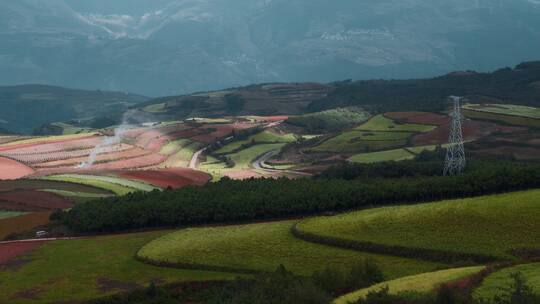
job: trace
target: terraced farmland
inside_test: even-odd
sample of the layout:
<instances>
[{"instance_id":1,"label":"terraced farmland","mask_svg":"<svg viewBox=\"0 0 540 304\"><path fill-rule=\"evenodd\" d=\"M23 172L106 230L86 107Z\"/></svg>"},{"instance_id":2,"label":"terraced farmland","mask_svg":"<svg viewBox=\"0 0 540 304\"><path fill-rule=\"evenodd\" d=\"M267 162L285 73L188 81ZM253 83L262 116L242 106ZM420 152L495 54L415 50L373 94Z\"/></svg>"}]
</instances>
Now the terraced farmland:
<instances>
[{"instance_id":1,"label":"terraced farmland","mask_svg":"<svg viewBox=\"0 0 540 304\"><path fill-rule=\"evenodd\" d=\"M36 227L48 224L50 222L49 220L50 212L39 212L37 213L30 213L18 216L0 219L0 240L2 240L8 236L15 233L22 233L32 229Z\"/></svg>"},{"instance_id":2,"label":"terraced farmland","mask_svg":"<svg viewBox=\"0 0 540 304\"><path fill-rule=\"evenodd\" d=\"M349 131L340 134L325 141L321 144L309 150L313 152L355 153L385 150L400 147L407 145L408 141L412 134L408 132L384 132Z\"/></svg>"},{"instance_id":3,"label":"terraced farmland","mask_svg":"<svg viewBox=\"0 0 540 304\"><path fill-rule=\"evenodd\" d=\"M420 124L400 123L388 118L383 115L377 115L369 120L365 123L361 125L356 128L357 130L368 131L383 131L406 132L427 132L435 129L435 126L426 124Z\"/></svg>"},{"instance_id":4,"label":"terraced farmland","mask_svg":"<svg viewBox=\"0 0 540 304\"><path fill-rule=\"evenodd\" d=\"M150 185L118 178L103 176L88 175L72 174L66 174L62 175L56 175L44 177L45 180L69 182L74 183L91 186L108 190L113 192L118 195L124 195L138 190L147 191L151 191L156 188Z\"/></svg>"},{"instance_id":5,"label":"terraced farmland","mask_svg":"<svg viewBox=\"0 0 540 304\"><path fill-rule=\"evenodd\" d=\"M30 294L32 303L52 303L66 301L78 302L146 286L151 282L166 283L181 281L221 280L232 279L237 275L216 272L160 268L140 263L134 259L135 252L146 243L167 233L165 231L134 234L106 236L84 239L49 242L33 251L28 258L23 258L20 266L11 268L0 268L0 299L9 299L9 303L17 304L28 303Z\"/></svg>"},{"instance_id":6,"label":"terraced farmland","mask_svg":"<svg viewBox=\"0 0 540 304\"><path fill-rule=\"evenodd\" d=\"M333 304L344 304L353 303L366 296L370 292L379 290L388 286L390 294L398 294L407 291L412 291L420 293L426 293L434 291L439 286L442 284L456 281L480 272L485 268L482 266L477 266L475 267L468 267L443 270L405 277L377 284L368 288L362 289L345 295L333 301Z\"/></svg>"},{"instance_id":7,"label":"terraced farmland","mask_svg":"<svg viewBox=\"0 0 540 304\"><path fill-rule=\"evenodd\" d=\"M390 150L378 152L366 153L354 155L353 157L349 158L349 161L356 163L370 163L388 161L398 161L410 159L414 158L415 155L409 152L405 149L397 149L395 150Z\"/></svg>"},{"instance_id":8,"label":"terraced farmland","mask_svg":"<svg viewBox=\"0 0 540 304\"><path fill-rule=\"evenodd\" d=\"M355 212L329 217L319 217L305 220L296 227L300 231L332 240L343 240L359 244L377 244L385 246L400 246L404 248L436 250L443 252L478 254L513 260L512 250L540 247L540 226L536 223L540 217L540 190L526 191L466 199L445 201L435 203L406 206L379 208Z\"/></svg>"},{"instance_id":9,"label":"terraced farmland","mask_svg":"<svg viewBox=\"0 0 540 304\"><path fill-rule=\"evenodd\" d=\"M301 275L308 275L327 266L348 266L367 258L372 259L379 263L388 278L394 278L411 274L429 271L445 265L440 264L390 256L378 255L348 250L310 243L295 238L290 231L295 221L284 221L268 223L206 228L191 228L182 230L165 235L145 245L138 253L138 257L157 263L161 263L197 269L207 269L233 271L273 271L281 264L291 271Z\"/></svg>"},{"instance_id":10,"label":"terraced farmland","mask_svg":"<svg viewBox=\"0 0 540 304\"><path fill-rule=\"evenodd\" d=\"M269 131L264 131L257 134L251 136L244 140L238 140L226 145L214 152L220 154L227 154L241 149L243 145L247 145L253 143L287 143L296 141L295 135L291 134L284 134L286 135L279 134Z\"/></svg>"},{"instance_id":11,"label":"terraced farmland","mask_svg":"<svg viewBox=\"0 0 540 304\"><path fill-rule=\"evenodd\" d=\"M469 110L499 114L515 116L537 119L540 119L540 109L538 108L519 105L499 104L465 104L462 108Z\"/></svg>"}]
</instances>

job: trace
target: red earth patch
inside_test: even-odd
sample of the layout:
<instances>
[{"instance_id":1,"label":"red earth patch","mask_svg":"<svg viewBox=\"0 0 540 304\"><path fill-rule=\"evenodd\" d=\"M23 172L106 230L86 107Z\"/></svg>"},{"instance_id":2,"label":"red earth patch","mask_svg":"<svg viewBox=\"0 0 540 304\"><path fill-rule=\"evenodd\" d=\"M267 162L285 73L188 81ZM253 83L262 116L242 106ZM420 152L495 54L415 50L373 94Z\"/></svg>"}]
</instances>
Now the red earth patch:
<instances>
[{"instance_id":1,"label":"red earth patch","mask_svg":"<svg viewBox=\"0 0 540 304\"><path fill-rule=\"evenodd\" d=\"M0 244L0 266L2 266L12 259L20 256L30 252L41 246L48 241L33 241L31 242L12 242L8 243Z\"/></svg>"},{"instance_id":2,"label":"red earth patch","mask_svg":"<svg viewBox=\"0 0 540 304\"><path fill-rule=\"evenodd\" d=\"M15 191L0 192L0 208L6 210L29 211L43 211L59 209L64 209L72 207L73 203L69 200L65 198L53 193L30 190L13 190Z\"/></svg>"},{"instance_id":3,"label":"red earth patch","mask_svg":"<svg viewBox=\"0 0 540 304\"><path fill-rule=\"evenodd\" d=\"M488 136L496 132L507 134L524 131L524 128L503 126L492 123L468 120L465 120L463 124L463 135L465 141L477 140L477 139ZM450 124L446 124L439 127L432 131L426 133L415 135L412 139L412 144L416 146L421 145L425 145L442 144L448 141L450 130Z\"/></svg>"},{"instance_id":4,"label":"red earth patch","mask_svg":"<svg viewBox=\"0 0 540 304\"><path fill-rule=\"evenodd\" d=\"M211 176L203 172L186 168L176 168L172 169L151 170L145 171L126 171L117 173L118 176L124 178L137 180L149 183L156 186L163 188L171 187L176 189L191 185L198 186L204 185L211 180Z\"/></svg>"},{"instance_id":5,"label":"red earth patch","mask_svg":"<svg viewBox=\"0 0 540 304\"><path fill-rule=\"evenodd\" d=\"M0 157L0 180L9 180L18 179L30 175L34 173L33 169L23 164L11 159Z\"/></svg>"},{"instance_id":6,"label":"red earth patch","mask_svg":"<svg viewBox=\"0 0 540 304\"><path fill-rule=\"evenodd\" d=\"M433 113L425 112L390 112L383 115L393 120L405 122L405 123L422 124L434 125L439 126L447 124L450 122L450 118L447 116Z\"/></svg>"}]
</instances>

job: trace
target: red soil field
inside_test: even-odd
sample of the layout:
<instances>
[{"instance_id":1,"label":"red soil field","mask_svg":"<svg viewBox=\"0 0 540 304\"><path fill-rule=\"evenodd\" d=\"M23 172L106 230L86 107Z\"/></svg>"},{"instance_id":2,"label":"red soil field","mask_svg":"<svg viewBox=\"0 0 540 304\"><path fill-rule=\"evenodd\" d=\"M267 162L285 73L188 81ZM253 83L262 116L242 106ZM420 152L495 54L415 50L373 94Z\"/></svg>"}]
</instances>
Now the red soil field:
<instances>
[{"instance_id":1,"label":"red soil field","mask_svg":"<svg viewBox=\"0 0 540 304\"><path fill-rule=\"evenodd\" d=\"M201 130L193 129L189 129L187 130L179 131L168 134L168 136L172 139L190 138L201 134Z\"/></svg>"},{"instance_id":2,"label":"red soil field","mask_svg":"<svg viewBox=\"0 0 540 304\"><path fill-rule=\"evenodd\" d=\"M91 171L96 170L111 170L132 169L148 167L157 165L164 162L168 157L160 154L155 153L148 155L127 159L110 162L101 164L97 164L91 167Z\"/></svg>"},{"instance_id":3,"label":"red soil field","mask_svg":"<svg viewBox=\"0 0 540 304\"><path fill-rule=\"evenodd\" d=\"M126 171L117 173L118 176L124 178L137 180L149 183L156 186L163 188L171 187L175 189L191 185L199 186L205 184L211 180L211 176L203 172L186 168L177 168L173 169L150 170L146 171Z\"/></svg>"},{"instance_id":4,"label":"red soil field","mask_svg":"<svg viewBox=\"0 0 540 304\"><path fill-rule=\"evenodd\" d=\"M0 266L5 263L12 259L30 252L38 248L48 241L33 241L31 242L16 242L0 244Z\"/></svg>"},{"instance_id":5,"label":"red soil field","mask_svg":"<svg viewBox=\"0 0 540 304\"><path fill-rule=\"evenodd\" d=\"M425 112L390 112L383 115L391 119L408 123L419 124L423 124L434 125L439 126L447 124L450 122L450 118L447 116L433 113Z\"/></svg>"},{"instance_id":6,"label":"red soil field","mask_svg":"<svg viewBox=\"0 0 540 304\"><path fill-rule=\"evenodd\" d=\"M96 166L101 162L111 162L126 159L139 157L147 155L151 153L151 152L144 150L140 148L133 148L123 151L104 154L98 155L96 159ZM47 162L36 165L35 168L41 169L59 167L72 167L82 163L88 161L88 157L78 157L80 158L75 158L63 160Z\"/></svg>"},{"instance_id":7,"label":"red soil field","mask_svg":"<svg viewBox=\"0 0 540 304\"><path fill-rule=\"evenodd\" d=\"M22 211L43 211L59 209L64 209L72 207L73 203L69 200L56 194L48 192L44 192L33 190L13 190L15 191L0 192L0 209Z\"/></svg>"},{"instance_id":8,"label":"red soil field","mask_svg":"<svg viewBox=\"0 0 540 304\"><path fill-rule=\"evenodd\" d=\"M514 133L523 131L523 128L515 127L503 126L492 123L475 121L469 120L465 120L463 124L463 135L465 140L468 141L474 140L491 135L495 132L498 132L506 134ZM415 135L412 139L412 145L429 145L447 143L450 130L450 125L446 124L437 128L434 130L426 133Z\"/></svg>"},{"instance_id":9,"label":"red soil field","mask_svg":"<svg viewBox=\"0 0 540 304\"><path fill-rule=\"evenodd\" d=\"M95 147L87 149L73 150L66 150L51 152L36 153L26 154L15 154L11 157L17 160L26 164L38 164L48 162L59 161L80 158L88 157ZM101 148L100 154L104 154L125 151L133 148L133 146L125 144L119 144L115 145L106 146Z\"/></svg>"},{"instance_id":10,"label":"red soil field","mask_svg":"<svg viewBox=\"0 0 540 304\"><path fill-rule=\"evenodd\" d=\"M33 169L23 164L11 159L0 157L0 180L9 180L21 178L30 175L34 173Z\"/></svg>"},{"instance_id":11,"label":"red soil field","mask_svg":"<svg viewBox=\"0 0 540 304\"><path fill-rule=\"evenodd\" d=\"M484 149L480 149L471 151L471 153L477 155L485 157L487 156L498 157L504 156L509 157L514 157L519 160L536 160L540 159L540 148L527 147L505 146L500 146L498 147L488 148Z\"/></svg>"},{"instance_id":12,"label":"red soil field","mask_svg":"<svg viewBox=\"0 0 540 304\"><path fill-rule=\"evenodd\" d=\"M6 237L11 234L15 233L19 233L27 231L36 227L45 225L49 223L50 212L40 212L36 213L32 213L14 217L4 219L0 219L0 241Z\"/></svg>"},{"instance_id":13,"label":"red soil field","mask_svg":"<svg viewBox=\"0 0 540 304\"><path fill-rule=\"evenodd\" d=\"M43 152L48 152L65 150L74 149L87 148L92 147L98 144L101 140L99 136L93 135L88 135L87 137L83 137L75 139L67 140L66 139L62 140L49 141L45 140L41 142L25 143L17 144L15 143L0 147L0 152L16 150L20 153Z\"/></svg>"}]
</instances>

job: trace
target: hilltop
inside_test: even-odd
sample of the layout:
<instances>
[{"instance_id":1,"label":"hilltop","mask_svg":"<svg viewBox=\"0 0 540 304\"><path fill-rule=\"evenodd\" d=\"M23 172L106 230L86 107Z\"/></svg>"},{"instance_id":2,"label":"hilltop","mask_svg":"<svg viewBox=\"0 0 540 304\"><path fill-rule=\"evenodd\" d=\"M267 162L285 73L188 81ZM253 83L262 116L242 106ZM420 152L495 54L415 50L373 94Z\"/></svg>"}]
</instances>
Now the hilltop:
<instances>
[{"instance_id":1,"label":"hilltop","mask_svg":"<svg viewBox=\"0 0 540 304\"><path fill-rule=\"evenodd\" d=\"M128 107L147 100L144 96L120 92L112 92L96 90L92 91L65 88L53 86L39 85L20 85L18 86L0 86L0 104L3 108L0 112L0 128L15 132L28 134L44 124L60 121L77 120L90 120L97 117L113 117L121 115Z\"/></svg>"}]
</instances>

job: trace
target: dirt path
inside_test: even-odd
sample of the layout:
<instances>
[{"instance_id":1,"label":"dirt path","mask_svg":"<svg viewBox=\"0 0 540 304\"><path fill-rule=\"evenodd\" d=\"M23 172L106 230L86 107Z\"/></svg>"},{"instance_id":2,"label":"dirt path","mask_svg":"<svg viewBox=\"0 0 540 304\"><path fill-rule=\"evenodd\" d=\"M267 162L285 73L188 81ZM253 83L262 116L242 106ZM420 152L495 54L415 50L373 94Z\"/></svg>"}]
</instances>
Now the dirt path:
<instances>
[{"instance_id":1,"label":"dirt path","mask_svg":"<svg viewBox=\"0 0 540 304\"><path fill-rule=\"evenodd\" d=\"M278 150L274 150L272 151L266 152L266 153L258 157L253 161L251 165L254 169L259 170L260 170L271 173L285 173L302 176L311 176L311 174L304 172L297 171L291 170L285 170L271 169L264 166L264 163L279 152Z\"/></svg>"},{"instance_id":2,"label":"dirt path","mask_svg":"<svg viewBox=\"0 0 540 304\"><path fill-rule=\"evenodd\" d=\"M189 164L189 168L193 169L197 169L197 168L199 164L199 160L200 156L207 148L204 148L194 153L191 160Z\"/></svg>"}]
</instances>

